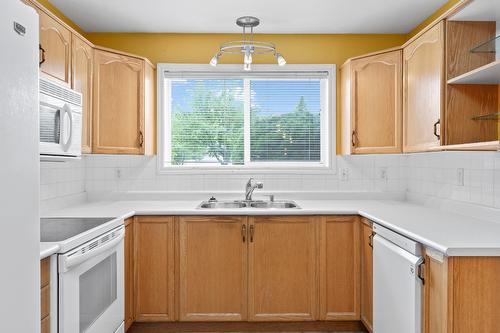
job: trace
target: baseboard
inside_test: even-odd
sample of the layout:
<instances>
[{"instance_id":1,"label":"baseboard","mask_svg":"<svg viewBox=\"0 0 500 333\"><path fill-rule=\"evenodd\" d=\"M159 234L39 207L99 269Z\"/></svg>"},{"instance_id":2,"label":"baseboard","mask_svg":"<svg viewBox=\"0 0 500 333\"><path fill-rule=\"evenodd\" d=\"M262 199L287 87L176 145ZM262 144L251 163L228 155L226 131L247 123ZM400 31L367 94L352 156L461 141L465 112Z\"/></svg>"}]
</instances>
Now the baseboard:
<instances>
[{"instance_id":1,"label":"baseboard","mask_svg":"<svg viewBox=\"0 0 500 333\"><path fill-rule=\"evenodd\" d=\"M156 333L191 332L284 332L297 332L312 331L332 332L336 331L351 332L368 332L361 321L313 321L311 322L165 322L145 323L135 322L126 333Z\"/></svg>"}]
</instances>

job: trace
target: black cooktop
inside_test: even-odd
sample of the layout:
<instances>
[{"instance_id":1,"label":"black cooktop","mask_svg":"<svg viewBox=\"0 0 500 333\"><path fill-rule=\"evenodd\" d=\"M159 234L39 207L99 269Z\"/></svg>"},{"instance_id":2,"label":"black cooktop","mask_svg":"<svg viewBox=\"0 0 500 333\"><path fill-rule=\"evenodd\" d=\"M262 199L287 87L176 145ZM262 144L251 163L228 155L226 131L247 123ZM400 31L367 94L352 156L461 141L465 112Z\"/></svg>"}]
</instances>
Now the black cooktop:
<instances>
[{"instance_id":1,"label":"black cooktop","mask_svg":"<svg viewBox=\"0 0 500 333\"><path fill-rule=\"evenodd\" d=\"M56 242L63 241L84 232L115 219L116 218L40 218L40 232L41 242Z\"/></svg>"}]
</instances>

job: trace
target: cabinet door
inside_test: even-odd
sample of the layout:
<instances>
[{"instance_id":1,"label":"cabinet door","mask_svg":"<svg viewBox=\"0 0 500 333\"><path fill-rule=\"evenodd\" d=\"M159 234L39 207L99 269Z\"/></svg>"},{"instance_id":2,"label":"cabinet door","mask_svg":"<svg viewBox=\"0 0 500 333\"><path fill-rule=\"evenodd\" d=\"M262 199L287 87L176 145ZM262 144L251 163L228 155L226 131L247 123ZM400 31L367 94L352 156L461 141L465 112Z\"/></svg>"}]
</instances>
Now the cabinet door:
<instances>
[{"instance_id":1,"label":"cabinet door","mask_svg":"<svg viewBox=\"0 0 500 333\"><path fill-rule=\"evenodd\" d=\"M82 120L82 153L91 153L92 123L92 90L93 68L93 47L77 36L73 34L72 43L72 88L81 93L83 97Z\"/></svg>"},{"instance_id":2,"label":"cabinet door","mask_svg":"<svg viewBox=\"0 0 500 333\"><path fill-rule=\"evenodd\" d=\"M125 249L125 277L124 275L125 283L125 332L130 327L134 320L134 261L134 219L133 217L125 220L125 239L124 243Z\"/></svg>"},{"instance_id":3,"label":"cabinet door","mask_svg":"<svg viewBox=\"0 0 500 333\"><path fill-rule=\"evenodd\" d=\"M174 236L174 221L172 217L141 216L136 218L134 233L136 252L136 261L135 263L137 272L135 305L136 321L170 321L174 320Z\"/></svg>"},{"instance_id":4,"label":"cabinet door","mask_svg":"<svg viewBox=\"0 0 500 333\"><path fill-rule=\"evenodd\" d=\"M404 151L408 152L429 150L440 146L440 135L445 132L439 123L442 116L444 100L444 23L440 22L419 37L404 48L403 55L403 124L404 132L403 139Z\"/></svg>"},{"instance_id":5,"label":"cabinet door","mask_svg":"<svg viewBox=\"0 0 500 333\"><path fill-rule=\"evenodd\" d=\"M373 321L373 267L372 226L370 221L363 219L363 223L361 223L361 320L367 329L372 333Z\"/></svg>"},{"instance_id":6,"label":"cabinet door","mask_svg":"<svg viewBox=\"0 0 500 333\"><path fill-rule=\"evenodd\" d=\"M247 314L247 232L246 217L203 217L181 217L179 224L179 283L180 287L179 302L180 314L178 318L182 321L233 321L246 320Z\"/></svg>"},{"instance_id":7,"label":"cabinet door","mask_svg":"<svg viewBox=\"0 0 500 333\"><path fill-rule=\"evenodd\" d=\"M40 68L42 75L51 79L54 79L69 86L71 82L70 79L71 74L70 70L71 58L71 32L61 24L51 17L38 9L39 16L40 36L40 45L43 59L45 60L41 63Z\"/></svg>"},{"instance_id":8,"label":"cabinet door","mask_svg":"<svg viewBox=\"0 0 500 333\"><path fill-rule=\"evenodd\" d=\"M317 292L317 257L318 253L317 240L317 228L318 224L314 217L306 216L277 216L275 217L250 217L249 225L249 319L255 321L300 321L317 319L317 309L318 305Z\"/></svg>"},{"instance_id":9,"label":"cabinet door","mask_svg":"<svg viewBox=\"0 0 500 333\"><path fill-rule=\"evenodd\" d=\"M351 74L351 107L352 117L351 117L353 133L351 132L352 152L360 154L371 153L401 153L402 147L402 52L398 50L352 61Z\"/></svg>"},{"instance_id":10,"label":"cabinet door","mask_svg":"<svg viewBox=\"0 0 500 333\"><path fill-rule=\"evenodd\" d=\"M359 291L359 286L360 282L359 275L360 268L359 243L359 222L356 216L327 216L321 218L320 243L320 319L325 320L360 320Z\"/></svg>"},{"instance_id":11,"label":"cabinet door","mask_svg":"<svg viewBox=\"0 0 500 333\"><path fill-rule=\"evenodd\" d=\"M448 332L448 281L448 267L447 260L443 255L437 254L432 254L435 252L427 250L425 257L425 273L424 295L423 316L424 325L423 329L424 333L447 333Z\"/></svg>"},{"instance_id":12,"label":"cabinet door","mask_svg":"<svg viewBox=\"0 0 500 333\"><path fill-rule=\"evenodd\" d=\"M92 144L94 153L127 154L143 154L144 150L143 122L144 112L144 61L140 59L101 50L94 50L94 84L93 133Z\"/></svg>"}]
</instances>

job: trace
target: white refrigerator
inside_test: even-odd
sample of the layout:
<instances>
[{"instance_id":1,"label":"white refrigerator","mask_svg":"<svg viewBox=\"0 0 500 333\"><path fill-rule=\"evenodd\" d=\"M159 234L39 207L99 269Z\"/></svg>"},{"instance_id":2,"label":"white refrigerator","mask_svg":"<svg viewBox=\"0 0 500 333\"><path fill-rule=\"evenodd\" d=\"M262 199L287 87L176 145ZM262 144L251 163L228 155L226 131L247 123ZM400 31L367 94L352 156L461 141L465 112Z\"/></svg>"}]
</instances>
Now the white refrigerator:
<instances>
[{"instance_id":1,"label":"white refrigerator","mask_svg":"<svg viewBox=\"0 0 500 333\"><path fill-rule=\"evenodd\" d=\"M40 331L40 307L39 302L40 288L39 265L39 143L38 108L38 16L35 11L18 0L2 0L0 15L0 35L1 39L0 66L0 242L1 265L0 274L0 319L2 332L14 332L35 333Z\"/></svg>"}]
</instances>

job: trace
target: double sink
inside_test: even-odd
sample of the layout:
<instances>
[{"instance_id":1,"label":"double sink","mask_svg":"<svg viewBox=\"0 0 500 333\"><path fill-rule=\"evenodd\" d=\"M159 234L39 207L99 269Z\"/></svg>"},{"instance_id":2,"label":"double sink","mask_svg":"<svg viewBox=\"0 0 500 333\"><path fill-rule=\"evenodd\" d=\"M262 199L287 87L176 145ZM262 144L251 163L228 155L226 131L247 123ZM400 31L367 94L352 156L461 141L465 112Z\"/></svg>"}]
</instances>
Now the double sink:
<instances>
[{"instance_id":1,"label":"double sink","mask_svg":"<svg viewBox=\"0 0 500 333\"><path fill-rule=\"evenodd\" d=\"M233 200L219 201L212 197L207 201L204 201L196 208L201 209L242 209L246 208L267 209L301 209L294 201L274 201L274 195L270 195L270 201L256 200L251 199L254 189L263 189L263 183L254 181L251 177L246 184L245 189L245 200Z\"/></svg>"},{"instance_id":2,"label":"double sink","mask_svg":"<svg viewBox=\"0 0 500 333\"><path fill-rule=\"evenodd\" d=\"M216 201L211 200L207 201L203 201L198 207L200 209L241 209L246 208L269 209L301 209L294 201L259 201L261 200L253 201L240 200L226 201Z\"/></svg>"}]
</instances>

